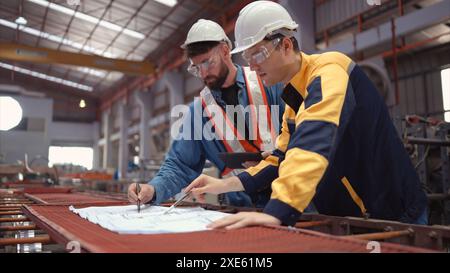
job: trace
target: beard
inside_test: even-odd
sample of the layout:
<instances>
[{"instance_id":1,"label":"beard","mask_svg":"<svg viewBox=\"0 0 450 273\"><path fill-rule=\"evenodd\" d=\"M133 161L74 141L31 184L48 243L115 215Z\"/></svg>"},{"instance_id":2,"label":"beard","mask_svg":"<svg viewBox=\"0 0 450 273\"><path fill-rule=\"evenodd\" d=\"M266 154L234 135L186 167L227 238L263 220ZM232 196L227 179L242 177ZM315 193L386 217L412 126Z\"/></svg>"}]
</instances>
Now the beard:
<instances>
[{"instance_id":1,"label":"beard","mask_svg":"<svg viewBox=\"0 0 450 273\"><path fill-rule=\"evenodd\" d=\"M227 77L229 73L229 69L228 68L224 62L222 62L221 61L219 74L216 76L214 75L208 76L204 79L204 83L208 88L212 90L216 90L220 89L225 82Z\"/></svg>"}]
</instances>

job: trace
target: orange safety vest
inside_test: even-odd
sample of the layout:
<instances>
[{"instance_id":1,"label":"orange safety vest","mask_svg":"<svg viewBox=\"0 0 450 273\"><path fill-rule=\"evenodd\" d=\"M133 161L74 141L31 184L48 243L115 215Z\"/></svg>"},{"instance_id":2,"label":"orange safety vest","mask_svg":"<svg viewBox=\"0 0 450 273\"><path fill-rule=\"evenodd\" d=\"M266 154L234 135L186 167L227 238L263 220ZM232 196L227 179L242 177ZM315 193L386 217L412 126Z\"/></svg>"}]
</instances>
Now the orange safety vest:
<instances>
[{"instance_id":1,"label":"orange safety vest","mask_svg":"<svg viewBox=\"0 0 450 273\"><path fill-rule=\"evenodd\" d=\"M259 150L252 145L243 137L245 133L236 128L223 109L219 107L208 87L206 87L200 92L200 96L203 108L215 129L216 137L222 141L228 153L248 152L273 151L275 144L275 131L272 125L271 118L270 107L268 104L265 90L260 79L254 71L251 71L249 67L243 67L243 69L247 92L249 99L250 113L253 132L256 137L255 142L259 148ZM225 168L221 175L225 176L231 174L236 175L244 170L236 170ZM224 125L226 132L233 132L233 139L224 138L223 128L219 125ZM222 111L214 112L213 116L208 107L213 106Z\"/></svg>"}]
</instances>

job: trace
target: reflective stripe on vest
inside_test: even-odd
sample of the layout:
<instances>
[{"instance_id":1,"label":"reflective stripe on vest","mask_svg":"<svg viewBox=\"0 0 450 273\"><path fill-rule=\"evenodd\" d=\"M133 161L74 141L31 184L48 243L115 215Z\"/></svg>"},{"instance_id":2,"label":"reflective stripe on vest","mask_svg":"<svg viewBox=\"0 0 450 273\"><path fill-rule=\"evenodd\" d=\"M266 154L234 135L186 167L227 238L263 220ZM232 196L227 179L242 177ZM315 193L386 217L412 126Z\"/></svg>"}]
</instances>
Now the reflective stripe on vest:
<instances>
[{"instance_id":1,"label":"reflective stripe on vest","mask_svg":"<svg viewBox=\"0 0 450 273\"><path fill-rule=\"evenodd\" d=\"M252 120L252 125L250 129L253 129L252 135L257 136L255 141L261 151L272 151L275 147L275 132L271 120L271 114L266 95L261 82L256 73L252 71L247 67L243 67L244 73L250 105L251 111L250 115ZM238 130L226 115L222 108L218 105L209 89L205 85L205 87L200 94L202 101L202 105L209 117L212 121L216 131L216 136L223 141L228 152L241 152L245 151L250 152L255 151L254 147L243 138L245 132L239 132ZM224 137L222 130L223 127L217 128L224 123L226 132L233 132L233 139L237 139L242 141L230 140ZM215 107L212 109L221 109L220 111L216 110L213 117L207 106ZM243 146L244 150L241 150L239 146L235 143L238 142Z\"/></svg>"},{"instance_id":2,"label":"reflective stripe on vest","mask_svg":"<svg viewBox=\"0 0 450 273\"><path fill-rule=\"evenodd\" d=\"M250 129L256 130L256 132L250 132L257 136L255 143L259 146L260 151L272 151L275 146L275 133L271 123L271 116L270 109L264 89L260 80L255 72L250 70L248 67L244 67L244 76L247 88L247 92L251 109L250 115L252 120L252 125ZM205 86L200 93L203 108L214 126L217 139L222 140L227 152L260 152L244 138L245 132L239 131L239 128L235 128L234 124L229 118L221 107L217 103L208 87ZM244 170L234 170L226 168L222 173L223 176L236 175ZM225 133L232 132L233 135L230 140L230 135L224 135L223 128L225 128ZM215 110L213 115L210 110Z\"/></svg>"},{"instance_id":3,"label":"reflective stripe on vest","mask_svg":"<svg viewBox=\"0 0 450 273\"><path fill-rule=\"evenodd\" d=\"M216 138L222 141L228 153L229 152L254 152L257 150L243 138L243 132L238 132L238 129L234 127L234 126L222 108L218 106L210 90L206 86L200 94L202 100L202 104L203 108L211 121L215 129ZM225 128L225 133L233 132L233 136L230 138L224 135L223 128ZM211 110L215 110L213 116Z\"/></svg>"},{"instance_id":4,"label":"reflective stripe on vest","mask_svg":"<svg viewBox=\"0 0 450 273\"><path fill-rule=\"evenodd\" d=\"M257 124L258 133L257 142L259 146L261 151L271 151L275 149L275 132L271 120L271 116L270 107L268 103L265 91L260 79L254 71L251 71L249 67L243 67L244 75L246 82L247 89L249 100L251 107L252 111L251 115L253 124Z\"/></svg>"}]
</instances>

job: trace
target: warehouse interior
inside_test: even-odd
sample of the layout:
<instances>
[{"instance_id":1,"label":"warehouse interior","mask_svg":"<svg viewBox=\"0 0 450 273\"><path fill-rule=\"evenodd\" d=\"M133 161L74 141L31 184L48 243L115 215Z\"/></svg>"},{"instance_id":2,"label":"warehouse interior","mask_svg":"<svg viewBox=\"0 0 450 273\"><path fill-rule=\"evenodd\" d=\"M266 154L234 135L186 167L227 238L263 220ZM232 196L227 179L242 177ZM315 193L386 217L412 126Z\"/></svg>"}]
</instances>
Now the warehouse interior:
<instances>
[{"instance_id":1,"label":"warehouse interior","mask_svg":"<svg viewBox=\"0 0 450 273\"><path fill-rule=\"evenodd\" d=\"M77 248L83 252L177 252L177 249L163 247L164 242L177 242L178 237L168 238L157 235L144 235L146 242L157 241L152 249L140 248L139 238L129 239L116 234L111 236L123 245L136 243L136 248L120 248L105 239L109 233L101 231L102 238L81 239L72 246L69 234L59 234L56 227L58 210L49 213L52 206L69 214L68 206L78 204L126 204L128 187L134 183L147 183L158 173L173 142L171 131L180 118L171 112L178 105L189 105L204 87L203 81L187 72L189 61L181 47L192 25L202 18L218 22L233 43L235 26L240 10L253 1L210 0L1 0L0 8L0 252L70 252ZM310 54L336 51L346 54L358 64L377 88L386 105L395 128L419 177L427 197L428 225L422 227L393 222L341 216L305 215L296 227L307 232L320 232L359 241L366 252L364 240L386 242L386 252L403 252L449 251L450 229L450 0L274 0L285 8L299 25L296 35L301 51ZM203 208L233 213L241 209L226 207L217 196L208 195L206 204L200 204ZM224 247L216 246L211 252L259 252L264 248L235 248L224 243ZM202 173L219 178L222 172L208 159ZM280 243L301 242L301 234L296 239L280 233ZM279 247L271 249L276 252L302 252L302 250ZM247 65L240 54L233 54L233 63ZM234 242L253 231L246 228L230 241ZM184 252L201 252L210 250L193 247L178 250ZM341 251L331 245L317 249L327 252ZM194 233L191 238L202 236ZM205 234L213 241L213 235ZM61 225L66 224L60 216Z\"/></svg>"}]
</instances>

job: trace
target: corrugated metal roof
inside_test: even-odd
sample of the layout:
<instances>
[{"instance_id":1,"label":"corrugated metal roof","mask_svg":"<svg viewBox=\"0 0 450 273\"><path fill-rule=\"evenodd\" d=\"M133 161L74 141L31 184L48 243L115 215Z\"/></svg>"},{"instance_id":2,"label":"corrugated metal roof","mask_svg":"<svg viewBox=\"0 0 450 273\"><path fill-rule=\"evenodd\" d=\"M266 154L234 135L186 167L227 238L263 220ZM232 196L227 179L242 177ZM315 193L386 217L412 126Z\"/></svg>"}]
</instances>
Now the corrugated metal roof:
<instances>
[{"instance_id":1,"label":"corrugated metal roof","mask_svg":"<svg viewBox=\"0 0 450 273\"><path fill-rule=\"evenodd\" d=\"M129 60L143 61L152 53L163 48L168 49L165 43L168 39L180 40L184 38L191 24L199 17L215 17L218 11L237 2L231 1L178 0L174 6L170 7L153 0L128 1L124 0L58 0L49 2L40 0L1 0L0 5L0 34L0 42L13 42L21 44L78 53L93 54ZM105 90L117 84L124 77L123 73L61 65L51 65L16 62L14 65L42 73L76 82L93 87L95 92ZM18 30L13 27L15 19L20 15L28 21L26 25L27 30ZM64 8L81 12L81 16L71 15L61 12ZM107 21L99 24L94 23L93 19ZM112 23L115 30L107 28ZM39 32L44 33L45 37L39 37ZM2 60L2 62L13 64L12 62ZM171 47L180 46L171 44ZM52 5L58 5L56 9ZM135 35L129 35L132 31ZM139 33L143 36L138 38Z\"/></svg>"}]
</instances>

